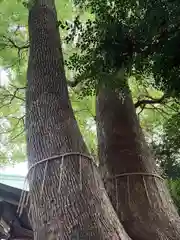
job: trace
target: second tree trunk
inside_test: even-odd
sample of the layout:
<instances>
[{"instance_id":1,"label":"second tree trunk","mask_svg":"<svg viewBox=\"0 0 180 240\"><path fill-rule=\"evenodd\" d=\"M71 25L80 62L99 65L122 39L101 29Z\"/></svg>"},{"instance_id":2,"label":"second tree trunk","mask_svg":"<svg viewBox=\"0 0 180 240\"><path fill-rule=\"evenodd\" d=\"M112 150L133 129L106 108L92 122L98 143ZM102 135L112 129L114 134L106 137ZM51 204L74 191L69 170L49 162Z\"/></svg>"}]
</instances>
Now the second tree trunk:
<instances>
[{"instance_id":1,"label":"second tree trunk","mask_svg":"<svg viewBox=\"0 0 180 240\"><path fill-rule=\"evenodd\" d=\"M128 84L120 90L116 89L101 88L97 97L97 129L99 148L100 169L109 195L121 221L126 231L133 240L176 240L180 239L180 223L178 215L164 182L163 179L159 178L156 171L155 161L146 142L136 114L130 91L129 92Z\"/></svg>"}]
</instances>

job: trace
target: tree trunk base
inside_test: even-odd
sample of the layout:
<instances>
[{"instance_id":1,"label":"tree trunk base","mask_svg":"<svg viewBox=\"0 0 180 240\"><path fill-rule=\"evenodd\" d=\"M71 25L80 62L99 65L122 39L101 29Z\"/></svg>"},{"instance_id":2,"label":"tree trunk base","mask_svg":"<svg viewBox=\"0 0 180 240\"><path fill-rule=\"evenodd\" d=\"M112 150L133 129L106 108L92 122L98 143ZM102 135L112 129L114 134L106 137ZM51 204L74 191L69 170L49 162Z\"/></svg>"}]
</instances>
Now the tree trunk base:
<instances>
[{"instance_id":1,"label":"tree trunk base","mask_svg":"<svg viewBox=\"0 0 180 240\"><path fill-rule=\"evenodd\" d=\"M127 184L127 180L121 178L118 181L117 193L114 188L112 196L112 188L110 192L111 192L110 197L126 232L134 240L180 240L180 219L174 206L167 190L166 184L162 180L150 177L142 180L142 176L138 176L132 177L128 181L128 186ZM116 185L114 183L111 187Z\"/></svg>"},{"instance_id":2,"label":"tree trunk base","mask_svg":"<svg viewBox=\"0 0 180 240\"><path fill-rule=\"evenodd\" d=\"M125 229L129 235L133 240L179 240L180 238L180 221L177 221L173 223L164 222L164 219L162 219L162 222L147 222L149 221L140 222L136 219L132 219L122 222L123 225Z\"/></svg>"}]
</instances>

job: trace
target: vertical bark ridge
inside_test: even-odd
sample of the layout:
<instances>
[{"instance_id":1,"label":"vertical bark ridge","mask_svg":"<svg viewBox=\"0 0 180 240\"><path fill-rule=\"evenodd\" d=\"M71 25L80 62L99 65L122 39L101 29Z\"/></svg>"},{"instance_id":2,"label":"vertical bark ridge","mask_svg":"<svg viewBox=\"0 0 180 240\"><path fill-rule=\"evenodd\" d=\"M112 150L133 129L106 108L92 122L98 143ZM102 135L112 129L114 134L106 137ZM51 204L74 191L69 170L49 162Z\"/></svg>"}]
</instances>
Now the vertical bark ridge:
<instances>
[{"instance_id":1,"label":"vertical bark ridge","mask_svg":"<svg viewBox=\"0 0 180 240\"><path fill-rule=\"evenodd\" d=\"M150 176L132 175L113 178L116 175L124 173L140 172L151 173L156 173L155 161L149 148L146 142L136 114L130 91L127 85L120 90L116 89L101 88L97 97L97 129L99 149L100 166L102 175L105 183L106 189L122 223L130 237L134 240L157 240L166 239L177 240L180 236L179 218L176 210L173 204L164 182L158 178Z\"/></svg>"},{"instance_id":2,"label":"vertical bark ridge","mask_svg":"<svg viewBox=\"0 0 180 240\"><path fill-rule=\"evenodd\" d=\"M50 0L36 0L29 12L29 26L30 48L28 70L27 76L28 84L26 95L26 107L27 111L26 118L27 148L29 167L41 160L56 155L69 152L78 152L88 154L87 148L82 138L76 121L74 117L71 105L68 97L59 32L56 26L57 20L54 1ZM125 232L117 217L104 188L102 181L94 165L89 160L84 157L82 159L82 191L79 186L79 158L76 156L69 156L64 160L61 184L61 190L58 194L59 178L61 170L61 158L49 163L47 169L42 197L40 197L42 184L44 173L45 163L37 165L34 171L34 177L30 174L29 179L31 207L31 213L35 240L70 239L73 233L79 231L84 232L84 238L97 240L104 239L113 239L113 235L117 239L127 240L130 239Z\"/></svg>"}]
</instances>

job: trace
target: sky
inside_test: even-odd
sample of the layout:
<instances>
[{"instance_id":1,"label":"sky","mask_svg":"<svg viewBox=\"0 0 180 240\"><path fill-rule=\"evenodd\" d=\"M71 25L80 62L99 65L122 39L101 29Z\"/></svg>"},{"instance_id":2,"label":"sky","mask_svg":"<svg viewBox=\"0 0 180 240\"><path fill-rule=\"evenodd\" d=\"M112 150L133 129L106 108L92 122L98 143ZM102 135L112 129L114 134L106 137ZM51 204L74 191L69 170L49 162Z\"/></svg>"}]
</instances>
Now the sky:
<instances>
[{"instance_id":1,"label":"sky","mask_svg":"<svg viewBox=\"0 0 180 240\"><path fill-rule=\"evenodd\" d=\"M16 164L13 168L13 166L9 166L5 167L2 169L0 169L0 175L1 173L6 174L15 175L26 176L28 171L27 162L24 162Z\"/></svg>"}]
</instances>

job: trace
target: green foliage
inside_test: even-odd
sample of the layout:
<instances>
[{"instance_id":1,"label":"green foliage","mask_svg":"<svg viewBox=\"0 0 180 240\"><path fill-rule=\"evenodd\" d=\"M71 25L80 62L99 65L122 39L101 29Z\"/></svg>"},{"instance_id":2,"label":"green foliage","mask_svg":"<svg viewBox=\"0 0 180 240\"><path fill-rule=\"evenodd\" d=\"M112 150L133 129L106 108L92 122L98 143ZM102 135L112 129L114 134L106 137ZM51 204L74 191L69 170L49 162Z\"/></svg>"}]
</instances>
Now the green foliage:
<instances>
[{"instance_id":1,"label":"green foliage","mask_svg":"<svg viewBox=\"0 0 180 240\"><path fill-rule=\"evenodd\" d=\"M95 98L94 96L84 97L83 100L80 96L79 98L79 93L76 92L72 90L70 90L69 93L72 105L75 115L77 121L80 128L82 134L91 154L96 158L97 156L97 140L96 131L95 112Z\"/></svg>"},{"instance_id":2,"label":"green foliage","mask_svg":"<svg viewBox=\"0 0 180 240\"><path fill-rule=\"evenodd\" d=\"M164 171L165 175L170 179L176 179L180 178L180 148L179 144L180 138L180 132L179 128L180 124L180 119L179 112L172 114L169 118L164 121L163 127L163 131L161 135L161 139L160 142L156 143L153 144L153 148L159 161L160 165Z\"/></svg>"},{"instance_id":3,"label":"green foliage","mask_svg":"<svg viewBox=\"0 0 180 240\"><path fill-rule=\"evenodd\" d=\"M180 6L178 1L167 0L131 1L126 0L122 1L117 0L109 1L105 0L101 1L93 0L74 0L75 4L81 8L88 10L94 15L94 19L89 19L85 22L76 17L70 35L66 38L67 42L72 41L78 36L78 40L76 46L78 50L70 58L67 64L70 70L75 70L77 82L83 82L83 90L85 95L91 94L98 84L102 83L108 83L112 86L114 84L118 86L118 83L114 80L114 76L122 66L125 66L127 75L134 76L142 74L147 75L153 75L155 82L155 86L172 95L179 93L179 45L180 32L179 29L179 20Z\"/></svg>"},{"instance_id":4,"label":"green foliage","mask_svg":"<svg viewBox=\"0 0 180 240\"><path fill-rule=\"evenodd\" d=\"M0 156L1 158L0 163L0 165L2 161L4 164L7 160L8 161L12 162L12 156L16 161L20 161L24 160L25 156L25 148L24 125L24 90L23 88L19 88L19 89L12 86L7 87L9 88L3 87L0 88L0 119L1 123L0 132L1 139Z\"/></svg>"},{"instance_id":5,"label":"green foliage","mask_svg":"<svg viewBox=\"0 0 180 240\"><path fill-rule=\"evenodd\" d=\"M170 180L167 182L168 184L169 189L173 200L178 210L179 215L180 213L180 181L179 179L177 180Z\"/></svg>"},{"instance_id":6,"label":"green foliage","mask_svg":"<svg viewBox=\"0 0 180 240\"><path fill-rule=\"evenodd\" d=\"M174 98L165 98L162 102L155 104L142 104L137 110L140 122L145 134L147 140L151 148L153 148L156 157L157 163L162 168L164 176L169 179L176 179L180 178L180 148L179 144L180 136L180 132L179 128L180 124L180 119L179 112L180 108L179 101ZM129 81L135 104L139 101L147 100L162 99L163 93L148 85L149 80L144 80L141 85L138 84L139 80L132 78Z\"/></svg>"}]
</instances>

